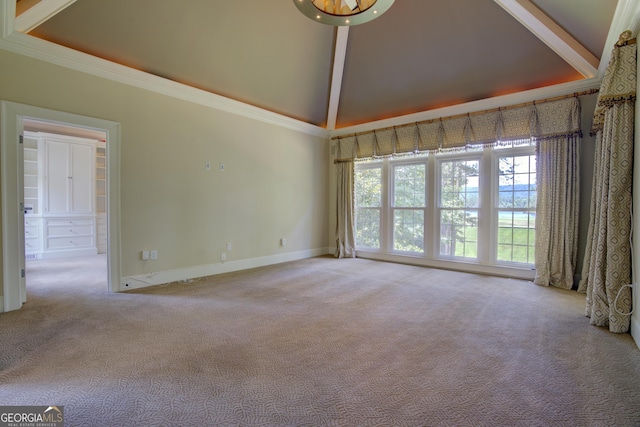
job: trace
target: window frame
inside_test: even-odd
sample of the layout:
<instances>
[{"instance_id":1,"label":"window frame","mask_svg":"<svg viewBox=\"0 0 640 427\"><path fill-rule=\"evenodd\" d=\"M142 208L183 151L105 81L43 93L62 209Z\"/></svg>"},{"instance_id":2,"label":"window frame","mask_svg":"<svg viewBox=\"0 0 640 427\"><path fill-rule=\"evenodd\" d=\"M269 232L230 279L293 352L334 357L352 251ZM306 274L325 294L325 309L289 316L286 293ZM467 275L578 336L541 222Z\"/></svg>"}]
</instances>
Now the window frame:
<instances>
[{"instance_id":1,"label":"window frame","mask_svg":"<svg viewBox=\"0 0 640 427\"><path fill-rule=\"evenodd\" d=\"M429 206L429 156L427 155L409 157L392 159L388 159L388 174L387 185L389 196L388 202L387 235L387 240L388 244L387 249L389 253L397 254L407 256L423 256L427 251L428 240L427 213ZM420 207L399 207L395 206L395 171L397 167L407 166L424 165L425 171L424 196L424 206ZM404 251L395 249L395 216L396 210L422 210L423 214L423 240L422 244L423 248L422 252L414 251Z\"/></svg>"},{"instance_id":2,"label":"window frame","mask_svg":"<svg viewBox=\"0 0 640 427\"><path fill-rule=\"evenodd\" d=\"M484 194L482 187L483 181L484 166L482 160L483 156L483 152L479 150L474 150L457 153L441 153L436 156L436 165L437 193L435 203L435 218L437 224L433 239L436 246L435 250L435 254L438 259L468 262L477 262L481 261L480 250L480 236L483 229L483 218L482 209L484 204L482 195ZM458 161L478 161L478 206L474 208L465 207L460 208L442 207L442 192L443 188L442 177L442 164L446 162L455 162ZM459 210L463 211L472 210L476 210L478 221L477 228L476 257L468 257L452 255L443 255L440 250L441 246L441 234L442 230L441 215L444 210Z\"/></svg>"},{"instance_id":3,"label":"window frame","mask_svg":"<svg viewBox=\"0 0 640 427\"><path fill-rule=\"evenodd\" d=\"M500 186L499 182L500 178L499 159L502 157L515 157L532 156L537 157L535 143L533 142L529 145L525 145L505 148L501 148L492 150L493 176L491 206L493 211L491 217L492 227L492 264L499 266L534 269L534 263L525 263L502 260L498 260L499 240L498 236L499 226L499 213L506 211L526 211L530 214L532 213L536 216L537 207L519 208L502 208L499 206L500 194ZM534 168L532 172L536 174L536 190L537 188L537 172ZM535 221L533 229L535 234ZM535 241L534 243L534 252L535 250ZM535 258L535 251L533 256Z\"/></svg>"},{"instance_id":4,"label":"window frame","mask_svg":"<svg viewBox=\"0 0 640 427\"><path fill-rule=\"evenodd\" d=\"M385 185L385 173L382 159L374 159L376 160L365 161L356 163L354 169L354 192L357 186L356 179L358 170L375 169L380 169L380 182L381 188L380 201L380 205L377 209L379 212L379 222L378 226L379 234L379 248L364 246L357 246L356 249L357 250L362 250L379 252L383 252L385 247L385 242L383 230L383 226L385 219L385 206L386 202ZM356 241L356 245L357 245L357 239L358 210L361 209L374 210L377 208L371 207L367 207L359 208L357 205L357 195L354 193L354 222Z\"/></svg>"},{"instance_id":5,"label":"window frame","mask_svg":"<svg viewBox=\"0 0 640 427\"><path fill-rule=\"evenodd\" d=\"M421 153L417 156L407 155L372 159L368 161L356 161L355 168L381 168L382 183L381 188L380 227L380 248L368 248L359 245L356 238L356 252L358 257L387 261L405 263L484 274L498 275L529 280L533 280L535 273L534 266L529 264L498 261L498 209L496 204L499 196L499 157L506 156L535 155L535 140L524 143L518 141L507 147L508 142L498 141L495 145L470 147L463 151L430 153ZM478 208L473 208L478 213L477 258L440 256L440 207L441 195L440 166L442 162L452 160L479 160L479 175ZM426 163L424 222L424 252L414 252L394 250L393 234L394 204L393 176L398 165L424 163Z\"/></svg>"}]
</instances>

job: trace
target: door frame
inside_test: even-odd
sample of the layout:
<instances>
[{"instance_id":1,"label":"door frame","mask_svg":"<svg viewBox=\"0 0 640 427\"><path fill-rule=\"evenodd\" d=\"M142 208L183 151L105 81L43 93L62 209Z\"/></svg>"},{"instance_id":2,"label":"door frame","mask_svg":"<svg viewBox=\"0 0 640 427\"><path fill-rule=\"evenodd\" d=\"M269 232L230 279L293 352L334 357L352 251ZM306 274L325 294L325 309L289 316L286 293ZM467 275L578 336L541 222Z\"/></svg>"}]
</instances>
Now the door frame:
<instances>
[{"instance_id":1,"label":"door frame","mask_svg":"<svg viewBox=\"0 0 640 427\"><path fill-rule=\"evenodd\" d=\"M19 208L23 190L18 187L23 180L19 178L24 166L20 161L23 157L23 150L19 143L19 137L22 133L22 120L27 118L46 122L60 123L77 127L102 131L106 133L107 181L107 233L108 291L117 292L121 290L120 208L120 123L7 101L0 101L0 174L2 197L2 269L3 292L0 312L19 309L26 300L26 290L21 273L24 263L24 234L23 230L24 212Z\"/></svg>"}]
</instances>

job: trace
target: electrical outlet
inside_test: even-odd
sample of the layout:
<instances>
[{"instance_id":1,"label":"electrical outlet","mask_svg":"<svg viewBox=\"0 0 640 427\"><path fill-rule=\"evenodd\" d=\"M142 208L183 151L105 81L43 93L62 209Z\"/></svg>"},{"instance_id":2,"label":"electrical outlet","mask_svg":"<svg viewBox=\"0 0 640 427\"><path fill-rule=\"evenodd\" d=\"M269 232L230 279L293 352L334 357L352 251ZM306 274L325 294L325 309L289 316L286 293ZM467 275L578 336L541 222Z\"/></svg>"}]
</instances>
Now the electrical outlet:
<instances>
[{"instance_id":1,"label":"electrical outlet","mask_svg":"<svg viewBox=\"0 0 640 427\"><path fill-rule=\"evenodd\" d=\"M227 242L226 247L227 251L231 251L232 249L232 244L231 242Z\"/></svg>"},{"instance_id":2,"label":"electrical outlet","mask_svg":"<svg viewBox=\"0 0 640 427\"><path fill-rule=\"evenodd\" d=\"M149 252L150 251L144 250L142 251L141 252L141 259L144 260L148 260L150 255Z\"/></svg>"},{"instance_id":3,"label":"electrical outlet","mask_svg":"<svg viewBox=\"0 0 640 427\"><path fill-rule=\"evenodd\" d=\"M282 246L286 246L287 240L286 238L281 238L280 241L280 245Z\"/></svg>"},{"instance_id":4,"label":"electrical outlet","mask_svg":"<svg viewBox=\"0 0 640 427\"><path fill-rule=\"evenodd\" d=\"M158 258L158 251L156 250L151 250L150 253L150 259L153 260L157 260Z\"/></svg>"},{"instance_id":5,"label":"electrical outlet","mask_svg":"<svg viewBox=\"0 0 640 427\"><path fill-rule=\"evenodd\" d=\"M222 262L226 261L226 253L223 252L223 254L222 252L220 258Z\"/></svg>"}]
</instances>

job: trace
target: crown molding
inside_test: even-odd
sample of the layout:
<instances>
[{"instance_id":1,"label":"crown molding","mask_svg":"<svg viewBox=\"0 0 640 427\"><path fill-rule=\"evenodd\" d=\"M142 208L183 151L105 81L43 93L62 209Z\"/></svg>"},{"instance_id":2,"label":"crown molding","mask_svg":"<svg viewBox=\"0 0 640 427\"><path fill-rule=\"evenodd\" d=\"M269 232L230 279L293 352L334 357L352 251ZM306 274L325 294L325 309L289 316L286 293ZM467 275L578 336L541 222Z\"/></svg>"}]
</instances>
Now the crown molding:
<instances>
[{"instance_id":1,"label":"crown molding","mask_svg":"<svg viewBox=\"0 0 640 427\"><path fill-rule=\"evenodd\" d=\"M215 94L112 62L21 33L13 31L15 8L15 2L11 0L0 0L0 11L2 15L0 33L0 48L15 53L85 73L197 104L314 136L325 138L329 138L329 131L323 128L251 105Z\"/></svg>"},{"instance_id":2,"label":"crown molding","mask_svg":"<svg viewBox=\"0 0 640 427\"><path fill-rule=\"evenodd\" d=\"M395 126L399 126L422 121L443 118L497 108L510 106L526 102L539 101L544 99L600 88L600 79L592 78L568 83L550 86L474 101L397 117L341 128L330 133L332 137L375 130Z\"/></svg>"}]
</instances>

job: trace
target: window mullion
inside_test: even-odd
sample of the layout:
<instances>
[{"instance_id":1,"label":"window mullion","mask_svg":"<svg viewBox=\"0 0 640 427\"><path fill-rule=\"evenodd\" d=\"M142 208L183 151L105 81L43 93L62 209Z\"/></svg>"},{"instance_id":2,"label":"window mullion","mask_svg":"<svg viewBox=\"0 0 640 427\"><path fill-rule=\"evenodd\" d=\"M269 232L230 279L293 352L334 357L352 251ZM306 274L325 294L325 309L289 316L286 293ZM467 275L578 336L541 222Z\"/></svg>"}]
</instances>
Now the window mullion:
<instances>
[{"instance_id":1,"label":"window mullion","mask_svg":"<svg viewBox=\"0 0 640 427\"><path fill-rule=\"evenodd\" d=\"M492 149L488 147L483 150L480 167L480 180L479 197L480 203L479 207L478 236L478 259L481 264L492 264L495 260L494 250L495 240L492 230L494 229L494 222L493 208L494 204L495 166L493 163Z\"/></svg>"},{"instance_id":2,"label":"window mullion","mask_svg":"<svg viewBox=\"0 0 640 427\"><path fill-rule=\"evenodd\" d=\"M389 158L384 158L382 165L382 179L381 202L381 227L380 231L381 247L382 252L387 253L392 249L392 226L391 222L393 218L392 201L392 176L390 169Z\"/></svg>"},{"instance_id":3,"label":"window mullion","mask_svg":"<svg viewBox=\"0 0 640 427\"><path fill-rule=\"evenodd\" d=\"M438 183L436 167L437 163L435 155L429 155L427 161L427 171L426 194L427 192L425 219L425 241L424 245L425 253L425 257L432 259L435 258L436 251L439 246L437 243L439 241L438 208L438 193L437 189Z\"/></svg>"}]
</instances>

